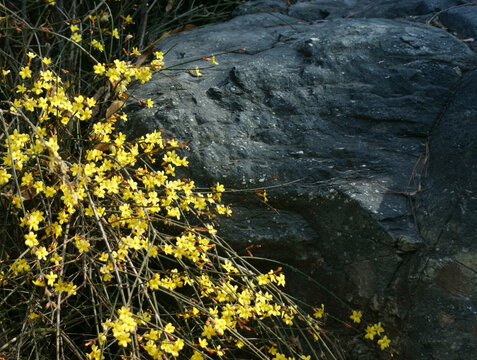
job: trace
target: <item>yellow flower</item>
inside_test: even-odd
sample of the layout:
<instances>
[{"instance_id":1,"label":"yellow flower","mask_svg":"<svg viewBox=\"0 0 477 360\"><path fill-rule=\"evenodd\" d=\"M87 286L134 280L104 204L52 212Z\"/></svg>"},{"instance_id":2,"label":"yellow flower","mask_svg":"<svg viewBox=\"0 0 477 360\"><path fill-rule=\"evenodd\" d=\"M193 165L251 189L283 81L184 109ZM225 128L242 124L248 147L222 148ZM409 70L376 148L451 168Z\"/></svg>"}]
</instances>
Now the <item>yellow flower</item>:
<instances>
[{"instance_id":1,"label":"yellow flower","mask_svg":"<svg viewBox=\"0 0 477 360\"><path fill-rule=\"evenodd\" d=\"M0 185L2 185L8 182L11 177L11 173L10 175L5 168L0 168Z\"/></svg>"},{"instance_id":2,"label":"yellow flower","mask_svg":"<svg viewBox=\"0 0 477 360\"><path fill-rule=\"evenodd\" d=\"M79 30L79 29L78 25L71 25L70 28L71 32L74 33Z\"/></svg>"},{"instance_id":3,"label":"yellow flower","mask_svg":"<svg viewBox=\"0 0 477 360\"><path fill-rule=\"evenodd\" d=\"M45 197L49 198L54 196L56 192L56 191L53 187L47 186L44 191Z\"/></svg>"},{"instance_id":4,"label":"yellow flower","mask_svg":"<svg viewBox=\"0 0 477 360\"><path fill-rule=\"evenodd\" d=\"M202 338L200 338L198 339L199 343L199 346L203 348L207 348L208 344L207 340Z\"/></svg>"},{"instance_id":5,"label":"yellow flower","mask_svg":"<svg viewBox=\"0 0 477 360\"><path fill-rule=\"evenodd\" d=\"M30 213L27 213L26 217L25 222L29 227L30 230L34 229L32 230L38 231L38 226L44 219L43 214L45 214L41 211L36 210Z\"/></svg>"},{"instance_id":6,"label":"yellow flower","mask_svg":"<svg viewBox=\"0 0 477 360\"><path fill-rule=\"evenodd\" d=\"M114 28L112 32L112 36L117 39L119 39L119 33L117 28Z\"/></svg>"},{"instance_id":7,"label":"yellow flower","mask_svg":"<svg viewBox=\"0 0 477 360\"><path fill-rule=\"evenodd\" d=\"M43 181L36 181L33 185L33 186L35 189L37 193L40 193L44 191L44 185Z\"/></svg>"},{"instance_id":8,"label":"yellow flower","mask_svg":"<svg viewBox=\"0 0 477 360\"><path fill-rule=\"evenodd\" d=\"M164 331L171 334L174 333L175 329L175 327L170 323L169 323L165 326Z\"/></svg>"},{"instance_id":9,"label":"yellow flower","mask_svg":"<svg viewBox=\"0 0 477 360\"><path fill-rule=\"evenodd\" d=\"M100 63L97 64L93 66L94 70L94 73L99 75L103 75L106 70L104 65Z\"/></svg>"},{"instance_id":10,"label":"yellow flower","mask_svg":"<svg viewBox=\"0 0 477 360\"><path fill-rule=\"evenodd\" d=\"M51 58L45 57L42 61L45 65L49 65L51 62L52 61Z\"/></svg>"},{"instance_id":11,"label":"yellow flower","mask_svg":"<svg viewBox=\"0 0 477 360\"><path fill-rule=\"evenodd\" d=\"M98 260L104 262L108 261L109 257L109 255L107 253L103 252L102 252L99 257Z\"/></svg>"},{"instance_id":12,"label":"yellow flower","mask_svg":"<svg viewBox=\"0 0 477 360\"><path fill-rule=\"evenodd\" d=\"M366 335L364 337L367 339L373 340L375 335L376 335L376 331L374 326L369 326L364 330L366 331Z\"/></svg>"},{"instance_id":13,"label":"yellow flower","mask_svg":"<svg viewBox=\"0 0 477 360\"><path fill-rule=\"evenodd\" d=\"M217 192L223 192L225 191L225 187L221 184L217 182L215 186L212 189Z\"/></svg>"},{"instance_id":14,"label":"yellow flower","mask_svg":"<svg viewBox=\"0 0 477 360\"><path fill-rule=\"evenodd\" d=\"M152 101L149 97L146 102L146 104L148 108L152 108L154 105L154 101Z\"/></svg>"},{"instance_id":15,"label":"yellow flower","mask_svg":"<svg viewBox=\"0 0 477 360\"><path fill-rule=\"evenodd\" d=\"M49 286L53 286L56 279L57 279L58 275L54 274L51 270L50 273L46 275L45 276L46 280L47 278L48 284Z\"/></svg>"},{"instance_id":16,"label":"yellow flower","mask_svg":"<svg viewBox=\"0 0 477 360\"><path fill-rule=\"evenodd\" d=\"M179 356L179 352L181 351L184 346L184 340L179 338L175 342L169 341L171 340L166 340L161 343L161 349L175 357Z\"/></svg>"},{"instance_id":17,"label":"yellow flower","mask_svg":"<svg viewBox=\"0 0 477 360\"><path fill-rule=\"evenodd\" d=\"M122 17L126 24L134 24L133 20L132 22L132 17L129 15L125 16L127 17Z\"/></svg>"},{"instance_id":18,"label":"yellow flower","mask_svg":"<svg viewBox=\"0 0 477 360\"><path fill-rule=\"evenodd\" d=\"M153 340L149 340L146 344L146 345L143 346L147 353L154 359L161 359L161 355L163 354L158 348L156 344L155 344Z\"/></svg>"},{"instance_id":19,"label":"yellow flower","mask_svg":"<svg viewBox=\"0 0 477 360\"><path fill-rule=\"evenodd\" d=\"M219 335L223 335L225 330L227 329L227 324L226 320L222 319L216 319L212 322L214 322L214 328Z\"/></svg>"},{"instance_id":20,"label":"yellow flower","mask_svg":"<svg viewBox=\"0 0 477 360\"><path fill-rule=\"evenodd\" d=\"M87 99L85 100L87 104L87 106L92 107L94 107L96 104L96 100L94 98L90 97L87 97L89 98L85 98Z\"/></svg>"},{"instance_id":21,"label":"yellow flower","mask_svg":"<svg viewBox=\"0 0 477 360\"><path fill-rule=\"evenodd\" d=\"M23 82L22 84L17 85L17 88L16 93L24 93L28 90L27 89L24 85Z\"/></svg>"},{"instance_id":22,"label":"yellow flower","mask_svg":"<svg viewBox=\"0 0 477 360\"><path fill-rule=\"evenodd\" d=\"M54 222L51 226L52 227L47 228L47 232L49 230L53 232L53 234L57 237L61 236L62 232L62 228L60 224L58 222Z\"/></svg>"},{"instance_id":23,"label":"yellow flower","mask_svg":"<svg viewBox=\"0 0 477 360\"><path fill-rule=\"evenodd\" d=\"M59 144L58 146L56 135L54 136L49 138L48 141L45 142L45 144L50 151L51 151L54 156L59 157L58 151L59 149Z\"/></svg>"},{"instance_id":24,"label":"yellow flower","mask_svg":"<svg viewBox=\"0 0 477 360\"><path fill-rule=\"evenodd\" d=\"M268 275L266 274L260 274L257 276L258 284L259 285L265 285L271 282ZM315 312L315 317L319 317L321 318L322 314L318 316L317 316L317 312ZM318 309L313 309L316 310Z\"/></svg>"},{"instance_id":25,"label":"yellow flower","mask_svg":"<svg viewBox=\"0 0 477 360\"><path fill-rule=\"evenodd\" d=\"M35 233L31 231L28 234L24 235L25 239L25 244L29 247L37 246L39 244L36 233Z\"/></svg>"},{"instance_id":26,"label":"yellow flower","mask_svg":"<svg viewBox=\"0 0 477 360\"><path fill-rule=\"evenodd\" d=\"M194 69L189 70L189 73L196 77L201 77L202 75L202 73L200 73L199 69L196 65L196 68Z\"/></svg>"},{"instance_id":27,"label":"yellow flower","mask_svg":"<svg viewBox=\"0 0 477 360\"><path fill-rule=\"evenodd\" d=\"M57 283L54 284L55 291L59 293L66 292L69 294L67 295L76 295L77 286L70 282L67 283L60 279Z\"/></svg>"},{"instance_id":28,"label":"yellow flower","mask_svg":"<svg viewBox=\"0 0 477 360\"><path fill-rule=\"evenodd\" d=\"M285 275L283 274L279 274L279 275L274 277L275 281L273 282L276 282L278 286L282 286L284 287L286 282L285 277Z\"/></svg>"},{"instance_id":29,"label":"yellow flower","mask_svg":"<svg viewBox=\"0 0 477 360\"><path fill-rule=\"evenodd\" d=\"M361 321L362 314L361 311L354 311L353 309L353 312L351 316L349 318L353 320L356 323L360 323Z\"/></svg>"},{"instance_id":30,"label":"yellow flower","mask_svg":"<svg viewBox=\"0 0 477 360\"><path fill-rule=\"evenodd\" d=\"M31 69L28 67L21 67L19 74L22 78L23 79L27 78L31 78L31 73L32 75Z\"/></svg>"},{"instance_id":31,"label":"yellow flower","mask_svg":"<svg viewBox=\"0 0 477 360\"><path fill-rule=\"evenodd\" d=\"M63 210L58 213L58 220L59 224L62 224L68 221L69 217L65 210Z\"/></svg>"},{"instance_id":32,"label":"yellow flower","mask_svg":"<svg viewBox=\"0 0 477 360\"><path fill-rule=\"evenodd\" d=\"M32 280L32 283L37 286L42 287L46 286L45 285L42 279L38 278L37 280Z\"/></svg>"},{"instance_id":33,"label":"yellow flower","mask_svg":"<svg viewBox=\"0 0 477 360\"><path fill-rule=\"evenodd\" d=\"M54 262L55 264L56 265L60 265L58 264L62 261L62 257L60 256L55 252L51 258L50 257L50 262Z\"/></svg>"},{"instance_id":34,"label":"yellow flower","mask_svg":"<svg viewBox=\"0 0 477 360\"><path fill-rule=\"evenodd\" d=\"M206 57L202 58L206 61L209 61L213 63L215 65L219 65L219 63L215 60L215 56L213 56L210 58Z\"/></svg>"},{"instance_id":35,"label":"yellow flower","mask_svg":"<svg viewBox=\"0 0 477 360\"><path fill-rule=\"evenodd\" d=\"M92 47L100 51L101 52L105 51L104 50L103 46L100 42L95 39L94 38L91 42Z\"/></svg>"},{"instance_id":36,"label":"yellow flower","mask_svg":"<svg viewBox=\"0 0 477 360\"><path fill-rule=\"evenodd\" d=\"M15 261L10 267L16 276L17 275L23 272L27 272L30 270L30 266L29 265L26 261L25 259L19 259Z\"/></svg>"},{"instance_id":37,"label":"yellow flower","mask_svg":"<svg viewBox=\"0 0 477 360\"><path fill-rule=\"evenodd\" d=\"M121 72L116 68L109 68L107 72L106 71L106 75L110 80L113 83L119 80L121 75Z\"/></svg>"},{"instance_id":38,"label":"yellow flower","mask_svg":"<svg viewBox=\"0 0 477 360\"><path fill-rule=\"evenodd\" d=\"M377 322L379 323L373 325L373 327L377 334L380 335L383 331L384 333L384 328L382 327L381 322Z\"/></svg>"},{"instance_id":39,"label":"yellow flower","mask_svg":"<svg viewBox=\"0 0 477 360\"><path fill-rule=\"evenodd\" d=\"M217 334L214 328L210 324L206 324L204 327L204 331L202 332L201 336L205 336L206 338L210 340L212 336L218 335Z\"/></svg>"},{"instance_id":40,"label":"yellow flower","mask_svg":"<svg viewBox=\"0 0 477 360\"><path fill-rule=\"evenodd\" d=\"M86 240L82 239L78 237L79 238L75 238L75 244L78 249L80 254L85 253L89 251L90 243Z\"/></svg>"},{"instance_id":41,"label":"yellow flower","mask_svg":"<svg viewBox=\"0 0 477 360\"><path fill-rule=\"evenodd\" d=\"M226 214L226 210L227 210L225 206L220 204L217 204L216 206L216 210L218 214Z\"/></svg>"},{"instance_id":42,"label":"yellow flower","mask_svg":"<svg viewBox=\"0 0 477 360\"><path fill-rule=\"evenodd\" d=\"M135 73L135 77L142 82L140 83L143 84L151 79L152 75L152 73L149 67L142 67L138 69L137 69Z\"/></svg>"},{"instance_id":43,"label":"yellow flower","mask_svg":"<svg viewBox=\"0 0 477 360\"><path fill-rule=\"evenodd\" d=\"M137 47L133 47L133 49L131 53L131 55L133 55L140 56L141 54L138 49Z\"/></svg>"},{"instance_id":44,"label":"yellow flower","mask_svg":"<svg viewBox=\"0 0 477 360\"><path fill-rule=\"evenodd\" d=\"M96 345L92 345L91 348L91 352L86 354L87 359L90 360L100 360L104 359L104 356L101 355L101 349Z\"/></svg>"},{"instance_id":45,"label":"yellow flower","mask_svg":"<svg viewBox=\"0 0 477 360\"><path fill-rule=\"evenodd\" d=\"M214 235L218 232L217 231L213 226L214 225L208 224L207 223L206 227L209 234Z\"/></svg>"},{"instance_id":46,"label":"yellow flower","mask_svg":"<svg viewBox=\"0 0 477 360\"><path fill-rule=\"evenodd\" d=\"M50 82L54 80L54 79L52 71L49 70L43 71L44 70L40 71L40 76L41 80L45 81L46 82Z\"/></svg>"},{"instance_id":47,"label":"yellow flower","mask_svg":"<svg viewBox=\"0 0 477 360\"><path fill-rule=\"evenodd\" d=\"M35 254L38 260L45 260L47 255L48 255L48 252L45 247L41 246L35 251L34 255Z\"/></svg>"},{"instance_id":48,"label":"yellow flower","mask_svg":"<svg viewBox=\"0 0 477 360\"><path fill-rule=\"evenodd\" d=\"M223 356L226 353L222 350L221 349L221 345L220 345L216 348L216 352L219 357Z\"/></svg>"},{"instance_id":49,"label":"yellow flower","mask_svg":"<svg viewBox=\"0 0 477 360\"><path fill-rule=\"evenodd\" d=\"M223 265L222 263L221 266L221 267L225 269L227 272L228 273L237 273L239 272L237 268L234 266L232 264L229 260L225 260Z\"/></svg>"},{"instance_id":50,"label":"yellow flower","mask_svg":"<svg viewBox=\"0 0 477 360\"><path fill-rule=\"evenodd\" d=\"M391 341L392 340L388 339L386 335L379 340L378 341L378 345L380 345L381 350L383 350L388 347Z\"/></svg>"},{"instance_id":51,"label":"yellow flower","mask_svg":"<svg viewBox=\"0 0 477 360\"><path fill-rule=\"evenodd\" d=\"M71 38L74 42L78 43L81 42L82 38L81 34L74 32L76 33L72 34Z\"/></svg>"},{"instance_id":52,"label":"yellow flower","mask_svg":"<svg viewBox=\"0 0 477 360\"><path fill-rule=\"evenodd\" d=\"M202 354L195 350L194 349L194 353L190 358L190 360L203 360L204 358Z\"/></svg>"},{"instance_id":53,"label":"yellow flower","mask_svg":"<svg viewBox=\"0 0 477 360\"><path fill-rule=\"evenodd\" d=\"M37 314L33 312L32 311L29 315L29 319L33 320L39 317L40 315Z\"/></svg>"}]
</instances>

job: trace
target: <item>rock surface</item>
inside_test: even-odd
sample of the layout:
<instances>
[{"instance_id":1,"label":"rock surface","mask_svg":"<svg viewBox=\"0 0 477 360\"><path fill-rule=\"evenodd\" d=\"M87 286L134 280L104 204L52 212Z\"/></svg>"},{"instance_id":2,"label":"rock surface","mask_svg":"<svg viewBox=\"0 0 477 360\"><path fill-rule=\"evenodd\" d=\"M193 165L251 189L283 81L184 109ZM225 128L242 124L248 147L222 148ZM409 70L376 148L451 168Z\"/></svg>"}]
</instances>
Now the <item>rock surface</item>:
<instances>
[{"instance_id":1,"label":"rock surface","mask_svg":"<svg viewBox=\"0 0 477 360\"><path fill-rule=\"evenodd\" d=\"M467 44L442 29L410 19L464 3L460 1L298 1L288 6L286 1L260 0L240 6L228 22L201 28L169 38L159 44L168 65L215 54L221 65L213 67L201 60L189 62L186 67L201 66L202 78L183 71L160 75L136 91L136 98L152 98L157 105L152 109L140 108L132 102L126 107L131 120L125 125L131 138L156 129L166 129L169 134L191 144L189 176L206 187L218 181L235 190L228 195L235 214L232 218L220 220L221 234L245 255L248 246L256 257L265 256L296 267L346 301L353 309L362 309L369 321L382 321L401 359L466 359L477 352L477 245L475 231L477 208L477 106L475 102L477 91L476 55ZM339 306L327 292L310 286L309 280L289 271L290 289L313 305L327 304L329 311L347 319L349 310ZM376 345L360 336L343 338L349 359L377 359ZM265 205L253 190L266 188L269 202ZM266 268L279 266L271 262Z\"/></svg>"},{"instance_id":2,"label":"rock surface","mask_svg":"<svg viewBox=\"0 0 477 360\"><path fill-rule=\"evenodd\" d=\"M453 8L442 12L439 16L439 18L442 23L453 31L466 37L477 38L477 5L472 5L474 6L469 6Z\"/></svg>"},{"instance_id":3,"label":"rock surface","mask_svg":"<svg viewBox=\"0 0 477 360\"><path fill-rule=\"evenodd\" d=\"M252 0L239 7L232 13L236 16L254 13L269 12L277 12L307 21L312 21L344 17L351 18L429 18L437 12L445 11L448 9L453 9L474 2L470 0L401 0L399 1L391 0L300 0L290 1L284 0Z\"/></svg>"}]
</instances>

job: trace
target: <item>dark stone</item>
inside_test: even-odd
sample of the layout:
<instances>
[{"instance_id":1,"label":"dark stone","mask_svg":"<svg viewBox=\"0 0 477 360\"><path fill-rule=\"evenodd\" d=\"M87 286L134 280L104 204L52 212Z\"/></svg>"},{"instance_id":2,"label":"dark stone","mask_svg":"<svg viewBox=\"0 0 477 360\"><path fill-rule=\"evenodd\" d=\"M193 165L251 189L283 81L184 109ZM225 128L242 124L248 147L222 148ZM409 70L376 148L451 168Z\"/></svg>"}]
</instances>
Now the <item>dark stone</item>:
<instances>
[{"instance_id":1,"label":"dark stone","mask_svg":"<svg viewBox=\"0 0 477 360\"><path fill-rule=\"evenodd\" d=\"M308 21L324 20L330 15L331 11L330 6L334 11L338 5L334 4L332 0L324 3L306 2L299 2L291 5L288 11L288 16L294 17ZM342 8L341 11L347 10L346 8Z\"/></svg>"},{"instance_id":2,"label":"dark stone","mask_svg":"<svg viewBox=\"0 0 477 360\"><path fill-rule=\"evenodd\" d=\"M193 77L187 72L172 72L169 78L160 74L134 92L137 98L152 98L158 106L152 109L138 108L131 103L127 108L131 120L126 125L129 137L157 129L166 129L169 134L183 141L190 140L189 175L201 185L210 186L218 181L235 190L226 199L232 203L235 216L219 220L221 234L244 256L249 246L255 257L265 256L292 265L329 289L352 306L363 310L369 319L383 322L396 350L406 359L464 359L477 351L477 323L475 319L477 257L474 231L475 227L476 141L475 74L476 56L465 44L442 29L414 22L384 19L337 19L311 25L282 13L259 12L260 7L249 7L249 15L238 16L226 23L198 29L169 38L160 44L168 65L215 54L221 66L210 68L202 61L190 62L187 67L204 66L203 77ZM329 294L292 271L288 271L290 288L295 295L315 305L325 304L343 319L350 315ZM375 344L344 336L342 342L350 359L375 359L382 355L374 354ZM268 188L269 206L263 204L253 190ZM277 267L277 263L261 264L266 267Z\"/></svg>"},{"instance_id":3,"label":"dark stone","mask_svg":"<svg viewBox=\"0 0 477 360\"><path fill-rule=\"evenodd\" d=\"M235 17L236 16L246 15L258 13L277 12L284 14L286 14L287 10L287 0L252 0L254 1L249 1L239 6L233 11L231 15Z\"/></svg>"},{"instance_id":4,"label":"dark stone","mask_svg":"<svg viewBox=\"0 0 477 360\"><path fill-rule=\"evenodd\" d=\"M420 214L421 232L428 241L430 246L435 247L449 255L459 252L464 248L471 248L476 246L475 239L475 223L465 221L468 217L477 212L477 185L475 181L477 174L477 164L475 157L477 150L477 104L474 97L477 92L477 71L475 70L465 75L447 110L437 124L430 135L430 151L429 166L427 170L428 175L424 184L425 191L420 194L421 209Z\"/></svg>"},{"instance_id":5,"label":"dark stone","mask_svg":"<svg viewBox=\"0 0 477 360\"><path fill-rule=\"evenodd\" d=\"M321 20L347 17L360 18L387 18L391 19L404 18L411 18L428 19L433 15L437 13L463 4L472 3L471 0L382 0L378 1L372 0L298 0L294 1L278 0L254 0L246 3L240 6L233 12L232 16L246 15L246 14L270 12L277 12L306 21L312 22Z\"/></svg>"},{"instance_id":6,"label":"dark stone","mask_svg":"<svg viewBox=\"0 0 477 360\"><path fill-rule=\"evenodd\" d=\"M435 326L430 326L430 332L418 335L418 328L409 328L410 336L420 336L422 342L429 344L433 358L452 359L466 358L463 354L477 354L477 348L477 279L476 275L477 263L477 244L475 235L477 207L477 141L477 105L475 98L477 91L477 70L473 70L465 75L448 108L430 134L430 144L429 164L423 184L423 191L418 195L417 214L421 234L425 245L416 258L419 269L424 274L415 280L421 303L414 303L410 308L410 315ZM425 306L433 308L432 312L425 313ZM445 329L447 336L441 335ZM438 342L436 337L442 337Z\"/></svg>"},{"instance_id":7,"label":"dark stone","mask_svg":"<svg viewBox=\"0 0 477 360\"><path fill-rule=\"evenodd\" d=\"M361 16L371 17L399 18L404 17L417 17L432 14L459 5L472 2L468 0L402 0L398 1L392 0L384 0L380 1L372 1L368 9L362 12Z\"/></svg>"},{"instance_id":8,"label":"dark stone","mask_svg":"<svg viewBox=\"0 0 477 360\"><path fill-rule=\"evenodd\" d=\"M463 36L477 38L477 5L472 6L467 6L450 9L440 14L439 18L442 23L453 31Z\"/></svg>"}]
</instances>

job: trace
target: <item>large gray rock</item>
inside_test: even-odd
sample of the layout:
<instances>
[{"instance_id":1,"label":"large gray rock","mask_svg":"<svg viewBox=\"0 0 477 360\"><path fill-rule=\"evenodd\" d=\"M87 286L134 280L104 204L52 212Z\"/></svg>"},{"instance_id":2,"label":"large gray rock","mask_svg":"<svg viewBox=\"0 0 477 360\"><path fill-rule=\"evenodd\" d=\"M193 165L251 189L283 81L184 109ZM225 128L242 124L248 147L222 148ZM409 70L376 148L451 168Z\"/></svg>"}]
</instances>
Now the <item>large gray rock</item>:
<instances>
[{"instance_id":1,"label":"large gray rock","mask_svg":"<svg viewBox=\"0 0 477 360\"><path fill-rule=\"evenodd\" d=\"M392 19L399 18L430 18L434 13L450 9L463 4L471 3L472 0L382 0L378 1L374 0L298 0L294 1L280 0L254 0L237 7L232 14L236 16L254 13L273 12L277 12L307 21L314 21L328 19L347 17L360 18L388 18Z\"/></svg>"},{"instance_id":2,"label":"large gray rock","mask_svg":"<svg viewBox=\"0 0 477 360\"><path fill-rule=\"evenodd\" d=\"M232 218L220 220L221 234L240 252L251 244L255 256L265 255L280 262L291 264L332 291L354 308L363 309L369 321L382 321L404 359L467 359L469 354L477 353L475 326L475 272L477 261L475 237L471 231L475 226L475 137L464 138L462 127L475 129L475 109L471 100L476 93L474 75L468 71L477 65L475 54L462 42L442 30L423 24L387 19L339 19L318 24L309 24L285 14L253 11L248 15L238 16L226 23L202 28L170 38L160 44L169 65L215 54L221 66L211 67L202 61L190 62L186 67L205 66L202 77L194 77L185 71L170 73L171 77L160 74L135 92L137 98L153 98L158 107L151 109L140 108L132 102L127 107L131 120L126 124L129 136L134 137L155 129L166 129L171 136L191 142L189 175L203 185L211 186L218 181L237 191L229 194L235 214ZM317 306L323 302L345 319L349 310L339 307L327 293L290 271L290 285L295 294ZM365 343L361 335L357 339L343 338L349 358L376 359L375 344ZM268 187L269 206L264 205L252 191ZM467 175L452 174L457 168Z\"/></svg>"},{"instance_id":3,"label":"large gray rock","mask_svg":"<svg viewBox=\"0 0 477 360\"><path fill-rule=\"evenodd\" d=\"M440 21L446 26L457 33L464 36L468 37L477 38L477 4L472 6L464 6L450 9L441 13L439 16Z\"/></svg>"},{"instance_id":4,"label":"large gray rock","mask_svg":"<svg viewBox=\"0 0 477 360\"><path fill-rule=\"evenodd\" d=\"M410 308L409 315L420 322L429 324L430 331L420 335L417 328L409 328L410 336L422 336L423 341L431 344L436 358L450 359L467 358L455 354L456 350L464 354L477 354L477 278L476 274L477 268L476 218L477 210L477 105L476 101L477 89L477 70L473 70L465 75L448 108L438 120L430 135L429 144L429 162L422 192L418 198L417 215L420 232L425 245L415 259L416 274L421 274L414 282L420 304L414 303ZM443 332L450 331L458 336L442 336ZM426 308L433 308L432 312L425 311Z\"/></svg>"},{"instance_id":5,"label":"large gray rock","mask_svg":"<svg viewBox=\"0 0 477 360\"><path fill-rule=\"evenodd\" d=\"M378 1L368 1L369 5L356 15L362 17L384 17L388 18L407 17L422 17L427 18L434 13L440 11L463 4L469 3L473 0L402 0L398 1L392 0L382 0Z\"/></svg>"}]
</instances>

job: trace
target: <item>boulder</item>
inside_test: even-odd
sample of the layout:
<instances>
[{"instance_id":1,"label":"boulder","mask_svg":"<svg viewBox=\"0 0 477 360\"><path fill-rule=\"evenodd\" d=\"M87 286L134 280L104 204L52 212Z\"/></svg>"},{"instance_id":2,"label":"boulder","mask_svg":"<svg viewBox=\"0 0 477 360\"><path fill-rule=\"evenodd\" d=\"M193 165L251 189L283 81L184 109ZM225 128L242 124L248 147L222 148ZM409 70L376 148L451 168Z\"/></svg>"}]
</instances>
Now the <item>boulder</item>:
<instances>
[{"instance_id":1,"label":"boulder","mask_svg":"<svg viewBox=\"0 0 477 360\"><path fill-rule=\"evenodd\" d=\"M190 143L188 175L202 186L211 186L218 181L230 189L225 200L231 202L234 216L217 220L221 234L242 254L252 253L257 264L265 268L292 265L295 270L286 267L290 289L298 297L314 305L325 303L330 312L346 319L350 314L322 285L352 308L363 310L368 321L382 321L393 342L393 349L407 359L466 359L468 354L477 353L477 327L475 319L477 244L471 231L475 226L476 203L475 138L475 76L476 56L467 45L442 29L420 23L394 19L338 18L311 24L290 15L291 6L283 10L283 1L254 1L238 9L235 17L223 24L212 25L171 37L159 44L170 70L200 67L203 77L197 77L184 70L156 74L153 80L135 90L135 98L155 100L156 108L140 107L132 100L126 107L130 120L124 125L128 136L135 137L156 129L165 129L169 135ZM341 342L350 359L375 359L385 353L375 354L376 344L346 331ZM221 65L215 66L200 59L213 53ZM266 204L259 195L265 188L269 199ZM275 3L277 7L260 11L260 5L268 6ZM274 262L259 261L260 256L271 258ZM344 1L351 6L359 1Z\"/></svg>"},{"instance_id":2,"label":"boulder","mask_svg":"<svg viewBox=\"0 0 477 360\"><path fill-rule=\"evenodd\" d=\"M477 38L477 4L472 6L464 6L450 9L439 14L439 20L446 26L451 30L465 37Z\"/></svg>"},{"instance_id":3,"label":"boulder","mask_svg":"<svg viewBox=\"0 0 477 360\"><path fill-rule=\"evenodd\" d=\"M419 336L423 343L432 344L432 353L436 359L459 359L470 358L464 355L477 354L477 247L475 231L477 208L477 115L477 104L475 100L477 92L477 69L465 74L446 110L438 120L429 135L429 161L421 192L416 203L418 226L424 245L413 260L416 277L412 281L419 301L410 306L408 315L420 323L428 323L429 331L421 333L418 328L409 327L409 337Z\"/></svg>"},{"instance_id":4,"label":"boulder","mask_svg":"<svg viewBox=\"0 0 477 360\"><path fill-rule=\"evenodd\" d=\"M378 1L372 0L297 0L293 1L281 0L252 0L238 7L231 13L235 16L256 13L277 12L310 22L336 18L388 18L392 19L401 18L413 18L428 19L433 16L437 12L442 12L466 4L473 3L472 0L382 0Z\"/></svg>"}]
</instances>

